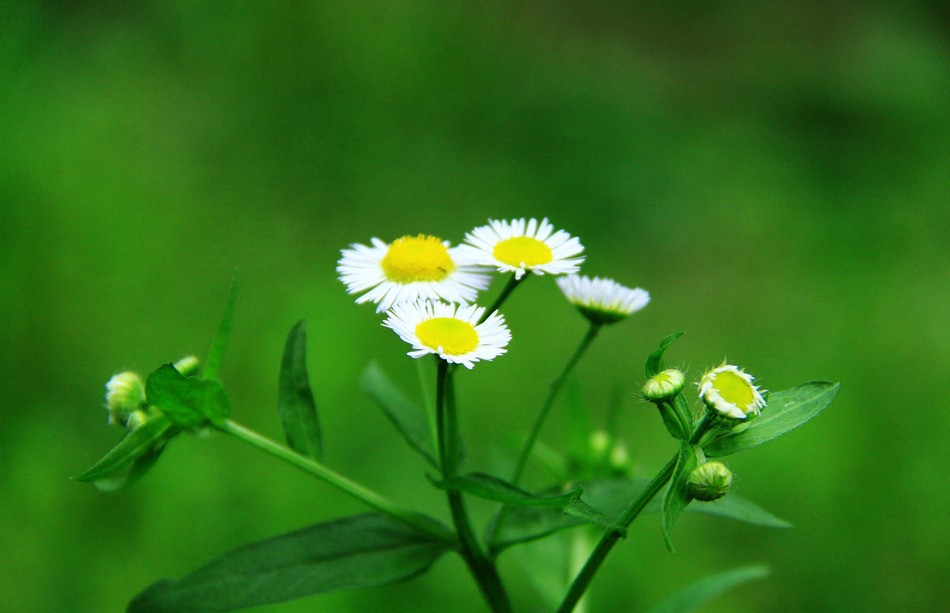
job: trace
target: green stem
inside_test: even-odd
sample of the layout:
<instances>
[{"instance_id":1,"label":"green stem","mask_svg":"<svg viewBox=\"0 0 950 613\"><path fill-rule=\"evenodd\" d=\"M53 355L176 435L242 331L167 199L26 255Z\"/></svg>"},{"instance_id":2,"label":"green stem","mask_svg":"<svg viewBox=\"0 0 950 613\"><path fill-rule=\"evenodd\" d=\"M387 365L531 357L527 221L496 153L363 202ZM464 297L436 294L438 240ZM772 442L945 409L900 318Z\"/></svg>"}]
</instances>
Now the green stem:
<instances>
[{"instance_id":1,"label":"green stem","mask_svg":"<svg viewBox=\"0 0 950 613\"><path fill-rule=\"evenodd\" d=\"M227 420L222 424L217 426L220 430L236 439L286 462L292 465L359 500L374 509L380 512L444 541L455 543L455 536L443 526L432 518L412 510L404 508L359 484L317 462L290 449L232 420Z\"/></svg>"},{"instance_id":2,"label":"green stem","mask_svg":"<svg viewBox=\"0 0 950 613\"><path fill-rule=\"evenodd\" d=\"M511 481L514 485L518 485L522 476L547 416L567 377L579 361L599 332L601 325L592 322L585 335L561 372L549 385L548 394L535 421L518 459ZM490 542L494 542L501 529L505 519L506 507L502 507L499 513L493 529Z\"/></svg>"},{"instance_id":3,"label":"green stem","mask_svg":"<svg viewBox=\"0 0 950 613\"><path fill-rule=\"evenodd\" d=\"M460 553L477 582L480 590L493 611L505 613L512 611L511 605L495 565L481 550L470 523L461 493L452 489L447 489L447 497L453 521L458 537ZM438 357L436 407L439 444L438 448L443 480L448 482L456 475L458 454L458 435L457 414L454 397L454 388L448 363Z\"/></svg>"},{"instance_id":4,"label":"green stem","mask_svg":"<svg viewBox=\"0 0 950 613\"><path fill-rule=\"evenodd\" d=\"M604 534L585 564L571 585L557 612L562 613L571 613L587 589L591 581L606 557L623 534L618 530L608 530ZM617 524L626 530L647 505L663 488L672 476L678 460L678 453L661 470L628 507L618 520ZM690 439L690 444L697 444L714 424L715 417L707 413L697 426Z\"/></svg>"},{"instance_id":5,"label":"green stem","mask_svg":"<svg viewBox=\"0 0 950 613\"><path fill-rule=\"evenodd\" d=\"M501 306L518 285L529 277L531 273L530 271L525 271L524 275L520 278L518 278L513 274L502 291L491 306L486 309L478 323L483 323L490 315L501 307Z\"/></svg>"}]
</instances>

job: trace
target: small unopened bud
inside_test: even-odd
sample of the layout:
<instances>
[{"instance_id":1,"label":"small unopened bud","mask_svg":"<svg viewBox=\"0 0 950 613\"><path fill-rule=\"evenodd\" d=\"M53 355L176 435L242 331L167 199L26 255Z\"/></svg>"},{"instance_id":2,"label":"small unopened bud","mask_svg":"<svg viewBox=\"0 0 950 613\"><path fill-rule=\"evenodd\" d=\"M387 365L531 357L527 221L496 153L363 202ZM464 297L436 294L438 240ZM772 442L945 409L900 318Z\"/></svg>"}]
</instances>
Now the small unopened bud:
<instances>
[{"instance_id":1,"label":"small unopened bud","mask_svg":"<svg viewBox=\"0 0 950 613\"><path fill-rule=\"evenodd\" d=\"M591 433L589 440L590 457L593 465L607 470L612 473L625 473L629 468L629 455L626 445L621 441L614 439L604 430L597 430Z\"/></svg>"},{"instance_id":2,"label":"small unopened bud","mask_svg":"<svg viewBox=\"0 0 950 613\"><path fill-rule=\"evenodd\" d=\"M185 377L188 377L197 374L200 364L200 362L196 356L187 356L176 361L173 365L176 370Z\"/></svg>"},{"instance_id":3,"label":"small unopened bud","mask_svg":"<svg viewBox=\"0 0 950 613\"><path fill-rule=\"evenodd\" d=\"M145 410L137 409L129 415L125 424L129 431L133 431L145 423L148 418L148 414Z\"/></svg>"},{"instance_id":4,"label":"small unopened bud","mask_svg":"<svg viewBox=\"0 0 950 613\"><path fill-rule=\"evenodd\" d=\"M712 501L722 497L728 492L732 482L732 473L725 465L716 461L711 461L703 464L694 469L690 474L687 485L689 493L693 498L702 501Z\"/></svg>"},{"instance_id":5,"label":"small unopened bud","mask_svg":"<svg viewBox=\"0 0 950 613\"><path fill-rule=\"evenodd\" d=\"M141 378L137 373L130 371L125 371L110 378L106 385L105 405L109 414L109 424L115 424L126 425L130 415L141 407L145 402L145 387Z\"/></svg>"},{"instance_id":6,"label":"small unopened bud","mask_svg":"<svg viewBox=\"0 0 950 613\"><path fill-rule=\"evenodd\" d=\"M685 382L685 375L680 371L676 369L668 369L658 373L646 381L642 389L644 398L651 401L657 401L668 400L676 396L683 389Z\"/></svg>"}]
</instances>

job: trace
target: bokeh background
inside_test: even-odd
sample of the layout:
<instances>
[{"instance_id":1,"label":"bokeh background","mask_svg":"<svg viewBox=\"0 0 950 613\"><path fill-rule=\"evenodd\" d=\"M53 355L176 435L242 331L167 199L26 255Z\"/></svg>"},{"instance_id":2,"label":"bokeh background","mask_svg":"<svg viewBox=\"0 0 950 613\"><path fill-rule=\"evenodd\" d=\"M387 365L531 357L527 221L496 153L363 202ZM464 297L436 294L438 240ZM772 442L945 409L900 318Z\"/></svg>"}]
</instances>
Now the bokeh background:
<instances>
[{"instance_id":1,"label":"bokeh background","mask_svg":"<svg viewBox=\"0 0 950 613\"><path fill-rule=\"evenodd\" d=\"M602 335L578 370L578 382L596 424L615 384L624 390L620 427L640 475L652 475L675 449L654 412L636 398L645 357L670 331L687 330L668 355L696 376L728 355L775 391L815 378L842 382L839 398L824 415L783 439L730 459L742 494L797 525L793 530L770 530L689 514L677 528L677 554L666 553L655 516L642 519L608 562L590 598L593 611L637 611L711 571L765 561L774 574L711 602L704 611L947 611L945 587L950 581L947 384L950 331L950 12L944 2L477 2L9 2L0 7L0 275L0 611L116 611L153 580L181 574L234 546L365 509L334 491L222 436L179 438L143 482L112 497L68 479L96 461L122 434L104 423L103 384L120 369L148 372L164 362L207 350L235 270L240 286L232 343L223 374L238 420L280 438L274 407L278 362L285 334L297 319L309 320L310 371L323 419L329 465L393 497L445 518L443 499L425 483L424 469L357 386L363 366L375 358L417 398L416 371L403 346L368 306L355 306L334 274L340 249L351 243L426 231L455 242L490 217L547 216L586 245L586 271L650 290L650 307ZM533 278L511 298L506 311L514 335L509 354L460 380L462 415L473 469L496 469L533 419L545 387L584 332L584 322L564 301L550 278ZM460 560L446 556L423 578L400 585L319 596L260 611L484 610ZM516 553L501 560L520 610L543 610ZM544 433L545 443L563 449L563 423L557 414Z\"/></svg>"}]
</instances>

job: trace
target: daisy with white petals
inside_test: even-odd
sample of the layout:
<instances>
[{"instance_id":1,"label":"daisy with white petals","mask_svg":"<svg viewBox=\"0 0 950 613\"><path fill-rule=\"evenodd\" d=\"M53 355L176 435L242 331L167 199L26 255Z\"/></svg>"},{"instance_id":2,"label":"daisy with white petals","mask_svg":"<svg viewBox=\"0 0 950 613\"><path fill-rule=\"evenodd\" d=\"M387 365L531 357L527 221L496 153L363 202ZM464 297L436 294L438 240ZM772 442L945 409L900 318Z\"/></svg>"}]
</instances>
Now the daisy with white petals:
<instances>
[{"instance_id":1,"label":"daisy with white petals","mask_svg":"<svg viewBox=\"0 0 950 613\"><path fill-rule=\"evenodd\" d=\"M501 272L513 272L518 280L528 271L538 274L569 274L577 271L584 258L579 256L583 251L583 247L577 238L562 230L556 231L546 218L539 223L536 219L521 219L509 221L489 220L489 224L476 228L466 235L466 243L459 246L476 264L495 267Z\"/></svg>"},{"instance_id":2,"label":"daisy with white petals","mask_svg":"<svg viewBox=\"0 0 950 613\"><path fill-rule=\"evenodd\" d=\"M704 374L699 383L699 395L706 405L721 414L736 419L746 419L749 414L759 415L766 403L758 387L753 384L754 377L736 366L726 363Z\"/></svg>"},{"instance_id":3,"label":"daisy with white petals","mask_svg":"<svg viewBox=\"0 0 950 613\"><path fill-rule=\"evenodd\" d=\"M650 293L640 288L630 289L610 279L577 275L571 275L557 279L557 284L569 302L575 305L582 314L594 323L603 324L614 323L645 307L650 301Z\"/></svg>"},{"instance_id":4,"label":"daisy with white petals","mask_svg":"<svg viewBox=\"0 0 950 613\"><path fill-rule=\"evenodd\" d=\"M486 308L473 305L455 305L423 300L417 302L396 304L388 313L388 318L382 323L396 332L401 339L413 346L414 350L407 353L414 358L434 353L447 362L461 364L470 369L480 360L489 361L504 353L511 336L502 316L495 311L481 323L478 323Z\"/></svg>"},{"instance_id":5,"label":"daisy with white petals","mask_svg":"<svg viewBox=\"0 0 950 613\"><path fill-rule=\"evenodd\" d=\"M356 303L377 302L377 312L385 311L397 303L424 299L463 303L473 302L478 292L490 284L490 277L473 264L457 247L451 249L448 243L434 237L421 234L417 236L405 236L388 244L377 238L371 238L372 245L353 244L349 249L344 249L336 269L350 294L365 292L357 299Z\"/></svg>"}]
</instances>

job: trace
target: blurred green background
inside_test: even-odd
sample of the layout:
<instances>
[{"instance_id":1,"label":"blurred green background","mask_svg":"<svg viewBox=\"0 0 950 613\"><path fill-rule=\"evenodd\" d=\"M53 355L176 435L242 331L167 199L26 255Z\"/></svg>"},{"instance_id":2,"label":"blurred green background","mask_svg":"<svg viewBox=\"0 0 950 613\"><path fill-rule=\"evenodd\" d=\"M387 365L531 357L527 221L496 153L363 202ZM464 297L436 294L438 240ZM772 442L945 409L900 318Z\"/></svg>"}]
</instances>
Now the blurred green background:
<instances>
[{"instance_id":1,"label":"blurred green background","mask_svg":"<svg viewBox=\"0 0 950 613\"><path fill-rule=\"evenodd\" d=\"M442 497L425 483L424 469L356 385L366 363L375 358L417 396L415 366L369 306L355 306L334 274L341 247L425 231L455 242L489 218L544 216L583 240L588 259L583 270L651 291L649 308L603 334L577 372L596 423L615 383L626 391L620 425L639 474L652 475L675 449L654 411L636 399L644 358L668 332L688 331L668 355L696 376L728 355L775 391L815 378L842 382L841 394L825 415L779 441L730 459L742 494L797 525L793 530L769 530L691 514L680 521L676 555L665 551L655 515L637 523L594 585L594 611L637 611L708 572L758 562L771 564L774 576L715 600L704 611L945 611L950 557L946 384L950 351L950 13L945 2L841 2L828 3L332 2L9 2L0 6L0 406L0 611L116 611L153 580L182 574L234 546L365 509L329 488L223 437L180 437L144 481L112 497L70 480L117 442L121 432L104 424L103 383L122 368L146 372L189 353L205 354L236 270L241 292L224 376L238 420L279 438L274 402L279 357L286 331L301 317L309 321L311 375L323 416L328 464L395 498L446 518ZM585 326L548 278L535 278L514 295L505 310L514 335L508 356L464 374L458 386L472 469L494 470L515 436L528 430L546 387L582 334ZM450 555L417 581L383 588L328 594L260 611L484 610L461 562ZM517 554L501 558L519 609L541 610ZM557 416L543 434L550 446L564 448Z\"/></svg>"}]
</instances>

